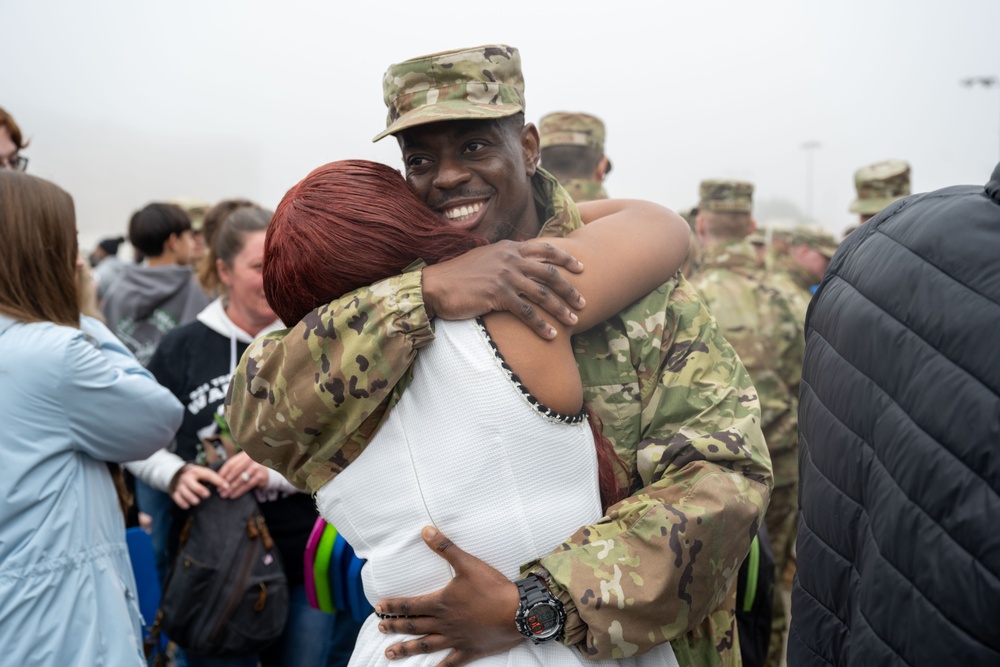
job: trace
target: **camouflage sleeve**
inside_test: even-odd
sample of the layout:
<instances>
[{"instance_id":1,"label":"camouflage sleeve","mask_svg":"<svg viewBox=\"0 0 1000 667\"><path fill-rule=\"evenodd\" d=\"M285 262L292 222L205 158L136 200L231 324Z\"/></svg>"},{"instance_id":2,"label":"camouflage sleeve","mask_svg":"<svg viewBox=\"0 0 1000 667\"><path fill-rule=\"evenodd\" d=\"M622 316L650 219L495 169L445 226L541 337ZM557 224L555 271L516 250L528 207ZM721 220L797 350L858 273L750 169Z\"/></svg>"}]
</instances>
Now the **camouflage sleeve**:
<instances>
[{"instance_id":1,"label":"camouflage sleeve","mask_svg":"<svg viewBox=\"0 0 1000 667\"><path fill-rule=\"evenodd\" d=\"M233 373L225 413L235 440L253 459L281 473L296 486L315 492L359 455L385 416L418 350L433 338L432 328L423 306L420 271L413 271L355 291L309 313L297 326L262 337L249 347Z\"/></svg>"},{"instance_id":2,"label":"camouflage sleeve","mask_svg":"<svg viewBox=\"0 0 1000 667\"><path fill-rule=\"evenodd\" d=\"M731 604L733 583L766 508L772 483L771 464L760 427L760 410L756 392L743 365L692 286L681 277L669 297L661 339L639 365L642 430L637 456L637 471L643 488L615 506L595 525L582 528L554 552L522 570L539 572L568 609L565 643L579 645L590 658L620 658L642 653L666 641L672 641L682 665L691 661L680 654L688 651L707 656L697 664L717 664L735 641ZM697 647L674 641L687 635L697 637Z\"/></svg>"}]
</instances>

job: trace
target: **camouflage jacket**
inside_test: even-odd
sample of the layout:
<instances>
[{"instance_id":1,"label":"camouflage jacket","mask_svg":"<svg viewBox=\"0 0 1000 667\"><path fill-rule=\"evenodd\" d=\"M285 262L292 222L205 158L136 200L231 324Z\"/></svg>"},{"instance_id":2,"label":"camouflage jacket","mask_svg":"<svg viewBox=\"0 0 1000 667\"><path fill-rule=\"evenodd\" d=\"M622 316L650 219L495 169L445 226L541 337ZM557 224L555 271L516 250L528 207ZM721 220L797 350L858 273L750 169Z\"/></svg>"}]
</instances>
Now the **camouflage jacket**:
<instances>
[{"instance_id":1,"label":"camouflage jacket","mask_svg":"<svg viewBox=\"0 0 1000 667\"><path fill-rule=\"evenodd\" d=\"M770 462L759 425L759 404L748 374L693 288L680 276L629 307L617 317L573 339L588 403L603 419L604 429L631 470L634 495L610 508L599 524L582 528L552 553L521 569L541 573L568 610L565 640L595 657L625 657L670 640L682 665L740 665L735 628L735 576L766 509L772 483ZM292 329L259 339L241 359L231 386L227 416L236 439L254 459L280 471L293 482L315 491L358 455L401 394L413 356L433 335L421 299L419 270L353 292L316 310ZM564 190L541 170L534 180L534 196L545 221L542 235L562 236L581 225L579 214Z\"/></svg>"},{"instance_id":2,"label":"camouflage jacket","mask_svg":"<svg viewBox=\"0 0 1000 667\"><path fill-rule=\"evenodd\" d=\"M782 292L788 301L800 322L804 325L809 304L812 298L811 287L817 283L815 277L789 257L785 256L771 258L769 263L771 267L766 278L768 284Z\"/></svg>"},{"instance_id":3,"label":"camouflage jacket","mask_svg":"<svg viewBox=\"0 0 1000 667\"><path fill-rule=\"evenodd\" d=\"M734 347L749 373L758 392L761 406L761 424L774 467L775 487L793 484L797 476L797 400L804 349L803 325L783 293L767 283L765 274L750 243L742 241L712 245L704 250L701 272L693 279L694 284L716 317L725 337Z\"/></svg>"},{"instance_id":4,"label":"camouflage jacket","mask_svg":"<svg viewBox=\"0 0 1000 667\"><path fill-rule=\"evenodd\" d=\"M608 196L602 184L586 179L569 179L560 182L574 202L584 202L598 200L608 199Z\"/></svg>"}]
</instances>

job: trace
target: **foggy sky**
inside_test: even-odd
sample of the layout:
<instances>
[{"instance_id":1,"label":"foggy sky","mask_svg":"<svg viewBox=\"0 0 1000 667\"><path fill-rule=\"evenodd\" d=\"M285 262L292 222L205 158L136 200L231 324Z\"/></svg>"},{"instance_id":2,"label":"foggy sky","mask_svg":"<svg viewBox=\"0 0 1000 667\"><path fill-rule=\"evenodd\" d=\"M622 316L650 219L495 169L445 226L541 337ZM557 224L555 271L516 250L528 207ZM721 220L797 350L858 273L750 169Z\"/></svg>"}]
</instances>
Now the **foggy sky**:
<instances>
[{"instance_id":1,"label":"foggy sky","mask_svg":"<svg viewBox=\"0 0 1000 667\"><path fill-rule=\"evenodd\" d=\"M1 53L0 104L13 114L31 141L29 172L57 182L75 197L82 248L89 249L99 237L124 233L130 213L151 201L186 196L210 200L243 195L273 208L287 189L318 165L342 158L366 158L401 166L395 141L370 142L386 123L380 80L389 63L443 50L500 42L519 47L524 67L528 121L555 110L586 111L603 117L608 129L606 151L615 166L605 185L613 196L651 199L677 210L695 204L701 178L742 178L756 183L757 219L807 213L806 141L815 141L812 216L837 235L855 219L846 210L853 196L853 172L858 166L890 157L911 162L915 192L961 183L984 183L1000 157L1000 88L962 88L960 78L1000 74L1000 3L995 0L814 2L775 0L751 2L408 2L354 3L328 1L186 0L158 3L134 0L80 2L0 0Z\"/></svg>"}]
</instances>

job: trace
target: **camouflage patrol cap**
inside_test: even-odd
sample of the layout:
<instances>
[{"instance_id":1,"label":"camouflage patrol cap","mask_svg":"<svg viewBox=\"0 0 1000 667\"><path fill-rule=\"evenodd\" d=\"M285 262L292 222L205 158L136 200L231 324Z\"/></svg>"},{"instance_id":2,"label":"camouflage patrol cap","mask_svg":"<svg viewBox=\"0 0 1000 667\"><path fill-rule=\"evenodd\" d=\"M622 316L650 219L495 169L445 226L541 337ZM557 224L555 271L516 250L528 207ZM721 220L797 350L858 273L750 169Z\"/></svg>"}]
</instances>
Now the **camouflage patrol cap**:
<instances>
[{"instance_id":1,"label":"camouflage patrol cap","mask_svg":"<svg viewBox=\"0 0 1000 667\"><path fill-rule=\"evenodd\" d=\"M795 246L803 245L813 249L828 258L832 258L838 247L838 243L830 232L816 225L803 225L793 229L791 232L790 245Z\"/></svg>"},{"instance_id":2,"label":"camouflage patrol cap","mask_svg":"<svg viewBox=\"0 0 1000 667\"><path fill-rule=\"evenodd\" d=\"M754 185L748 182L732 180L703 180L700 185L700 198L699 209L709 211L750 213L752 209L752 200Z\"/></svg>"},{"instance_id":3,"label":"camouflage patrol cap","mask_svg":"<svg viewBox=\"0 0 1000 667\"><path fill-rule=\"evenodd\" d=\"M193 232L200 232L203 227L205 214L211 206L210 202L195 198L179 197L169 202L185 210L191 221Z\"/></svg>"},{"instance_id":4,"label":"camouflage patrol cap","mask_svg":"<svg viewBox=\"0 0 1000 667\"><path fill-rule=\"evenodd\" d=\"M523 77L518 49L504 45L486 45L478 47L433 54L389 66L383 78L384 101L388 109L386 129L374 137L373 142L408 128L441 121L504 118L525 110Z\"/></svg>"},{"instance_id":5,"label":"camouflage patrol cap","mask_svg":"<svg viewBox=\"0 0 1000 667\"><path fill-rule=\"evenodd\" d=\"M539 122L540 148L559 145L571 145L592 147L603 153L605 138L605 125L601 119L589 114L577 112L553 112L542 117Z\"/></svg>"},{"instance_id":6,"label":"camouflage patrol cap","mask_svg":"<svg viewBox=\"0 0 1000 667\"><path fill-rule=\"evenodd\" d=\"M865 215L874 215L896 200L911 194L910 179L910 164L901 160L885 160L858 169L855 173L855 182L857 197L850 206L850 212Z\"/></svg>"}]
</instances>

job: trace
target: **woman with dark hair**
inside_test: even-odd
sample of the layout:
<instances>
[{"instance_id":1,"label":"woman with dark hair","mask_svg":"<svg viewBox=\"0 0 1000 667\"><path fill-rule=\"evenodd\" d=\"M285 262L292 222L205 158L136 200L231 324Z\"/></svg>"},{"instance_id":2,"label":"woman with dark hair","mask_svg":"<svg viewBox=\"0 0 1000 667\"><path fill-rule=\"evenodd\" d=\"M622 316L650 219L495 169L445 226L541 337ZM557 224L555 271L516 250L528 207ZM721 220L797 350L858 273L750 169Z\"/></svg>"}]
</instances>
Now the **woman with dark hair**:
<instances>
[{"instance_id":1,"label":"woman with dark hair","mask_svg":"<svg viewBox=\"0 0 1000 667\"><path fill-rule=\"evenodd\" d=\"M147 456L169 443L181 419L182 405L150 375L100 321L81 315L77 282L78 253L73 202L68 194L50 182L18 172L0 169L0 360L0 401L4 416L0 478L0 648L4 665L145 665L135 583L125 541L125 523L110 465Z\"/></svg>"},{"instance_id":2,"label":"woman with dark hair","mask_svg":"<svg viewBox=\"0 0 1000 667\"><path fill-rule=\"evenodd\" d=\"M221 412L230 376L240 355L255 338L283 326L264 298L261 273L265 234L272 213L252 204L234 209L214 229L206 258L215 268L217 284L222 294L200 312L194 322L175 328L164 336L147 368L185 405L184 418L176 434L176 451L160 451L145 461L128 465L129 470L148 485L170 494L175 506L170 543L175 552L187 511L211 493L207 485L215 486L223 498L235 498L253 492L281 556L290 591L289 615L281 638L259 655L251 653L231 658L205 657L185 651L189 667L257 667L259 659L264 666L307 667L325 663L333 617L309 608L304 589L303 552L317 514L311 498L286 482L280 475L251 460L246 453L229 450L226 445L231 440ZM217 472L204 464L224 460Z\"/></svg>"},{"instance_id":3,"label":"woman with dark hair","mask_svg":"<svg viewBox=\"0 0 1000 667\"><path fill-rule=\"evenodd\" d=\"M366 596L374 604L382 599L428 593L445 585L453 575L448 563L425 547L419 529L431 524L505 575L516 579L519 566L554 548L574 527L596 521L606 507L622 498L625 479L616 477L616 455L583 403L583 391L569 336L592 327L666 281L677 270L687 251L688 227L680 218L656 205L636 203L625 213L621 202L609 201L579 207L587 226L567 237L543 239L581 260L588 269L566 277L588 300L573 326L560 325L554 340L543 340L510 313L502 312L467 321L434 321L434 339L417 354L411 381L364 449L321 454L308 443L300 449L318 473L310 475L320 512L367 562L362 572ZM309 324L311 310L353 290L397 274L420 258L431 265L486 243L465 230L449 226L419 201L396 170L370 161L343 161L322 166L288 192L276 210L265 246L264 287L273 309L288 321ZM576 665L588 663L583 654L562 644L524 642L504 654L479 659L485 664ZM387 664L386 649L403 638L371 615L360 633L351 665ZM614 665L676 665L666 643L643 655ZM404 659L406 665L437 665L446 655L432 635L424 639L425 654ZM268 448L265 437L242 443L250 455L266 461ZM481 601L486 605L510 605L512 622L518 603L515 599ZM265 381L247 389L267 392ZM412 633L424 634L415 618ZM359 389L330 386L331 392Z\"/></svg>"}]
</instances>

